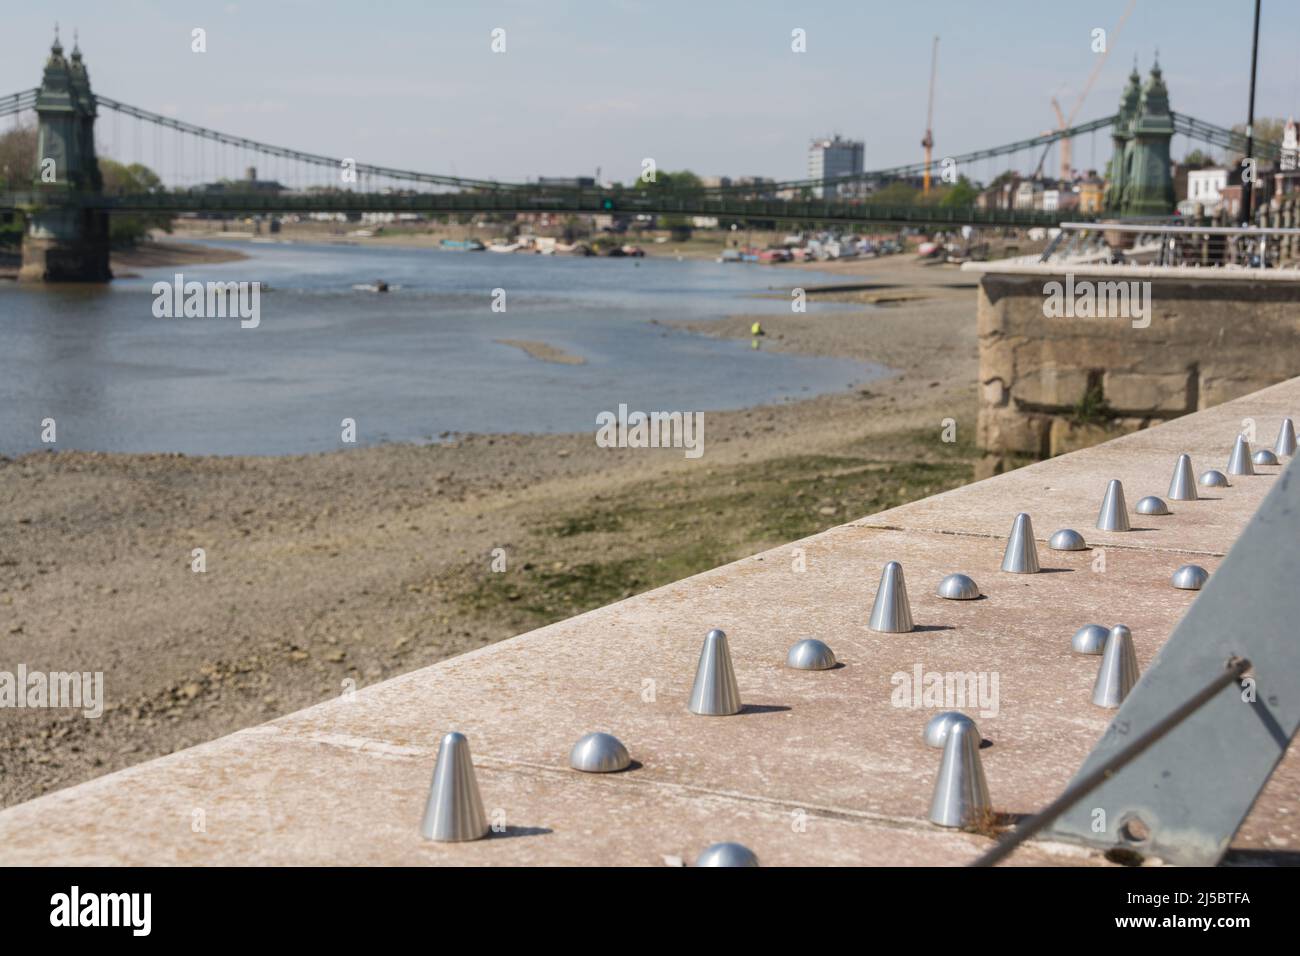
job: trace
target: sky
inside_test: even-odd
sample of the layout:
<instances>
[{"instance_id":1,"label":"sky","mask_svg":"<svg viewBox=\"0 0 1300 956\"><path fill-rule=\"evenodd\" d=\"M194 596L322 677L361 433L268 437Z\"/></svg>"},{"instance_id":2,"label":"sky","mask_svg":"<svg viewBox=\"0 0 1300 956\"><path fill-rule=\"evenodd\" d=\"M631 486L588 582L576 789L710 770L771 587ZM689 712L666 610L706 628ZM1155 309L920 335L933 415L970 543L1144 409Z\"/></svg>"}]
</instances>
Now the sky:
<instances>
[{"instance_id":1,"label":"sky","mask_svg":"<svg viewBox=\"0 0 1300 956\"><path fill-rule=\"evenodd\" d=\"M1069 115L1100 55L1093 51L1093 30L1106 29L1109 55L1076 120L1112 114L1136 54L1144 77L1158 48L1174 110L1223 126L1245 121L1253 6L1250 0L1139 0L1121 32L1114 33L1130 0L1048 0L789 2L762 0L419 1L409 0L244 0L230 3L189 0L49 0L39 4L9 4L0 38L0 95L38 86L56 19L68 49L76 28L94 89L112 98L229 133L307 151L427 172L518 181L545 176L594 175L631 182L648 156L663 170L688 168L701 175L806 177L809 138L833 133L864 140L867 169L920 161L933 35L940 35L933 127L936 158L1032 137L1056 125L1049 99L1055 94ZM1300 1L1263 0L1256 116L1300 114ZM1104 166L1111 149L1103 133L1075 141L1075 167ZM206 53L191 51L194 28L206 31ZM792 30L805 30L806 52L792 52ZM492 30L504 29L505 52L492 52ZM1191 148L1180 139L1175 157Z\"/></svg>"}]
</instances>

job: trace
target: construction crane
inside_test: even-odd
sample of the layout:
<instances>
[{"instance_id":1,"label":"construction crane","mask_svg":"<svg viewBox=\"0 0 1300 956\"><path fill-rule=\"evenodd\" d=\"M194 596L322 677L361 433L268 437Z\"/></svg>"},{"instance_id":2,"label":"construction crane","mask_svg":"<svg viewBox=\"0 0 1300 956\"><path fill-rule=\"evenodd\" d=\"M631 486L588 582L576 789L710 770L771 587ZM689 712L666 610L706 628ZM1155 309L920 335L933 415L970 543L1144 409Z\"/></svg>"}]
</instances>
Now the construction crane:
<instances>
[{"instance_id":1,"label":"construction crane","mask_svg":"<svg viewBox=\"0 0 1300 956\"><path fill-rule=\"evenodd\" d=\"M929 195L931 186L931 170L933 139L932 132L932 125L934 94L939 36L935 35L933 41L926 128L926 132L921 144L924 149L923 195Z\"/></svg>"},{"instance_id":2,"label":"construction crane","mask_svg":"<svg viewBox=\"0 0 1300 956\"><path fill-rule=\"evenodd\" d=\"M1135 6L1137 0L1130 0L1114 30L1110 33L1108 43L1097 59L1077 100L1068 118L1064 117L1055 96L1050 100L1057 116L1058 129L1064 130L1072 125L1106 61L1113 46ZM1071 147L1069 139L1061 139L1061 179L1068 181L1071 173ZM1034 179L1041 174L1051 144L1047 144L1034 172Z\"/></svg>"},{"instance_id":3,"label":"construction crane","mask_svg":"<svg viewBox=\"0 0 1300 956\"><path fill-rule=\"evenodd\" d=\"M1072 140L1064 137L1060 142L1060 179L1064 182L1070 181L1072 170ZM1069 127L1055 95L1051 99L1051 104L1055 112L1058 123L1058 130L1064 130Z\"/></svg>"}]
</instances>

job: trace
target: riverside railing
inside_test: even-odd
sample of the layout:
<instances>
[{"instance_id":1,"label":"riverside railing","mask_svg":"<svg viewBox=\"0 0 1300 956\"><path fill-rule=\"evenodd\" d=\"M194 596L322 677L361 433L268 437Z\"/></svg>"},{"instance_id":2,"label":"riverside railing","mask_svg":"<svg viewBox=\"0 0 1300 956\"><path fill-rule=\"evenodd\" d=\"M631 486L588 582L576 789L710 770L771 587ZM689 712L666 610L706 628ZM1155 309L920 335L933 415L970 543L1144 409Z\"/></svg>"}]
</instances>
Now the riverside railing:
<instances>
[{"instance_id":1,"label":"riverside railing","mask_svg":"<svg viewBox=\"0 0 1300 956\"><path fill-rule=\"evenodd\" d=\"M1065 222L1039 258L1043 264L1136 265L1199 268L1220 268L1229 267L1254 269L1295 268L1300 250L1300 228L1285 227L1192 225L1163 223Z\"/></svg>"}]
</instances>

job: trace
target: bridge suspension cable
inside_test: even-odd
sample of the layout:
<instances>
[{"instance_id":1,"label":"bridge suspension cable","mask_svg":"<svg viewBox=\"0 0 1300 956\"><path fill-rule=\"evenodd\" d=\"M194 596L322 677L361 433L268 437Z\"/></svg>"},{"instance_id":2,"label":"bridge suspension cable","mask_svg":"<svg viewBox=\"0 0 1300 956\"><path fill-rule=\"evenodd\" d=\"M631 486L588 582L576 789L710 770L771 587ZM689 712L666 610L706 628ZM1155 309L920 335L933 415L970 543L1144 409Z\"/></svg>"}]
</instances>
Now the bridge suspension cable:
<instances>
[{"instance_id":1,"label":"bridge suspension cable","mask_svg":"<svg viewBox=\"0 0 1300 956\"><path fill-rule=\"evenodd\" d=\"M224 133L133 106L96 93L96 100L99 105L120 114L149 122L157 126L194 136L213 142L285 160L329 168L337 172L344 169L344 159L282 147ZM475 179L419 172L352 161L351 167L359 177L364 175L394 180L475 190L493 190L527 188L537 188L531 184Z\"/></svg>"},{"instance_id":2,"label":"bridge suspension cable","mask_svg":"<svg viewBox=\"0 0 1300 956\"><path fill-rule=\"evenodd\" d=\"M703 188L699 191L706 193L742 193L763 190L776 190L827 187L858 182L913 177L921 174L926 166L923 162L867 171L828 179L803 179L753 185L749 184ZM960 165L1012 154L1113 125L1116 117L1112 115L1064 129L1054 130L1036 137L986 149L945 157Z\"/></svg>"},{"instance_id":3,"label":"bridge suspension cable","mask_svg":"<svg viewBox=\"0 0 1300 956\"><path fill-rule=\"evenodd\" d=\"M0 116L6 116L11 114L33 109L39 92L37 87L0 98Z\"/></svg>"},{"instance_id":4,"label":"bridge suspension cable","mask_svg":"<svg viewBox=\"0 0 1300 956\"><path fill-rule=\"evenodd\" d=\"M194 163L201 163L199 175L233 156L266 156L275 161L282 175L288 165L289 179L296 175L294 163L331 171L331 177L344 170L344 159L274 145L225 133L134 106L103 95L96 95L97 105L114 112L114 146L123 145L117 120L124 116L151 125L155 167L159 167L164 151L158 131L168 130L198 138L208 145L192 151ZM602 189L480 179L429 173L350 161L358 187L368 192L376 180L397 184L418 184L478 192L507 192L527 189L532 194L602 192ZM806 179L697 188L686 191L698 196L733 197L779 191L791 191L917 177L924 172L924 163L917 162L822 180ZM1012 155L1113 126L1117 117L1112 115L1026 139L990 148L946 157L960 166ZM1246 151L1245 135L1174 111L1175 133L1240 155ZM39 89L33 88L0 97L0 117L35 109ZM1282 155L1281 143L1256 140L1253 151L1259 160L1278 160ZM183 170L186 153L181 135L173 147L177 168ZM139 126L134 133L136 160L146 158Z\"/></svg>"}]
</instances>

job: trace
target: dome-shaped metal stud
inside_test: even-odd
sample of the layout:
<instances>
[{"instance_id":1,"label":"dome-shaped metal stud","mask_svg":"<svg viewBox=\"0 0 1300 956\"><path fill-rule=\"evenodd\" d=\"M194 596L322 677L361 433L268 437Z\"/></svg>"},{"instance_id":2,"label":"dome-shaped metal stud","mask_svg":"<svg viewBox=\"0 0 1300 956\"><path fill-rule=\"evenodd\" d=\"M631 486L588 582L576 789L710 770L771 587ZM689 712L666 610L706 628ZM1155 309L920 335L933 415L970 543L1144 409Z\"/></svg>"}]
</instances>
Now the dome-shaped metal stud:
<instances>
[{"instance_id":1,"label":"dome-shaped metal stud","mask_svg":"<svg viewBox=\"0 0 1300 956\"><path fill-rule=\"evenodd\" d=\"M1234 476L1255 475L1251 456L1251 448L1244 435L1238 434L1227 468L1227 473Z\"/></svg>"},{"instance_id":2,"label":"dome-shaped metal stud","mask_svg":"<svg viewBox=\"0 0 1300 956\"><path fill-rule=\"evenodd\" d=\"M421 824L421 834L426 839L441 842L461 842L477 840L487 835L489 828L476 780L467 739L462 733L452 732L444 736L440 745L429 795Z\"/></svg>"},{"instance_id":3,"label":"dome-shaped metal stud","mask_svg":"<svg viewBox=\"0 0 1300 956\"><path fill-rule=\"evenodd\" d=\"M809 670L824 670L834 668L836 664L836 658L831 648L822 641L809 638L797 642L789 649L786 660L787 666L794 669Z\"/></svg>"},{"instance_id":4,"label":"dome-shaped metal stud","mask_svg":"<svg viewBox=\"0 0 1300 956\"><path fill-rule=\"evenodd\" d=\"M701 652L688 709L697 715L716 716L734 715L741 710L741 702L726 635L722 630L714 628L707 633Z\"/></svg>"},{"instance_id":5,"label":"dome-shaped metal stud","mask_svg":"<svg viewBox=\"0 0 1300 956\"><path fill-rule=\"evenodd\" d=\"M570 751L570 766L576 770L589 773L608 773L621 771L627 769L631 763L630 757L624 745L613 735L602 732L593 732L585 735L576 742Z\"/></svg>"},{"instance_id":6,"label":"dome-shaped metal stud","mask_svg":"<svg viewBox=\"0 0 1300 956\"><path fill-rule=\"evenodd\" d=\"M978 733L973 722L956 721L950 725L944 747L942 760L933 795L929 818L931 822L944 827L970 827L983 823L992 810L987 784L978 752L979 742Z\"/></svg>"},{"instance_id":7,"label":"dome-shaped metal stud","mask_svg":"<svg viewBox=\"0 0 1300 956\"><path fill-rule=\"evenodd\" d=\"M1199 485L1206 487L1229 487L1230 484L1225 474L1217 469L1211 469L1202 473L1199 478Z\"/></svg>"},{"instance_id":8,"label":"dome-shaped metal stud","mask_svg":"<svg viewBox=\"0 0 1300 956\"><path fill-rule=\"evenodd\" d=\"M1024 512L1016 516L1004 553L1001 570L1010 573L1038 573L1040 569L1030 516Z\"/></svg>"},{"instance_id":9,"label":"dome-shaped metal stud","mask_svg":"<svg viewBox=\"0 0 1300 956\"><path fill-rule=\"evenodd\" d=\"M1107 638L1109 634L1109 629L1099 624L1086 624L1075 632L1072 639L1072 651L1077 654L1084 655L1099 656L1103 654Z\"/></svg>"},{"instance_id":10,"label":"dome-shaped metal stud","mask_svg":"<svg viewBox=\"0 0 1300 956\"><path fill-rule=\"evenodd\" d=\"M974 737L978 744L981 739L977 728L972 718L960 712L954 711L945 711L934 716L927 723L924 734L925 743L930 747L938 749L944 748L951 729L957 723L969 724L973 729Z\"/></svg>"},{"instance_id":11,"label":"dome-shaped metal stud","mask_svg":"<svg viewBox=\"0 0 1300 956\"><path fill-rule=\"evenodd\" d=\"M1078 551L1087 550L1087 545L1083 536L1074 529L1064 528L1057 531L1049 538L1048 547L1053 550L1062 551Z\"/></svg>"},{"instance_id":12,"label":"dome-shaped metal stud","mask_svg":"<svg viewBox=\"0 0 1300 956\"><path fill-rule=\"evenodd\" d=\"M914 625L901 564L896 561L890 561L885 565L869 619L868 628L873 631L887 633L900 633L909 632L914 629Z\"/></svg>"},{"instance_id":13,"label":"dome-shaped metal stud","mask_svg":"<svg viewBox=\"0 0 1300 956\"><path fill-rule=\"evenodd\" d=\"M1166 516L1170 514L1170 511L1164 500L1156 496L1143 496L1136 504L1134 509L1136 513L1151 516Z\"/></svg>"},{"instance_id":14,"label":"dome-shaped metal stud","mask_svg":"<svg viewBox=\"0 0 1300 956\"><path fill-rule=\"evenodd\" d=\"M1193 500L1198 499L1190 456L1186 454L1180 454L1173 473L1167 495L1169 499L1176 501Z\"/></svg>"},{"instance_id":15,"label":"dome-shaped metal stud","mask_svg":"<svg viewBox=\"0 0 1300 956\"><path fill-rule=\"evenodd\" d=\"M1209 574L1203 567L1193 564L1187 564L1178 568L1172 576L1171 583L1174 588L1189 590L1200 590L1208 579Z\"/></svg>"},{"instance_id":16,"label":"dome-shaped metal stud","mask_svg":"<svg viewBox=\"0 0 1300 956\"><path fill-rule=\"evenodd\" d=\"M731 842L715 843L705 849L696 860L696 867L759 867L758 857L746 847L738 843Z\"/></svg>"},{"instance_id":17,"label":"dome-shaped metal stud","mask_svg":"<svg viewBox=\"0 0 1300 956\"><path fill-rule=\"evenodd\" d=\"M962 573L952 573L943 578L936 591L939 597L951 600L972 600L980 597L981 592L972 578Z\"/></svg>"},{"instance_id":18,"label":"dome-shaped metal stud","mask_svg":"<svg viewBox=\"0 0 1300 956\"><path fill-rule=\"evenodd\" d=\"M1114 625L1108 634L1093 692L1093 703L1098 706L1113 709L1119 707L1139 677L1138 664L1130 630L1125 625Z\"/></svg>"},{"instance_id":19,"label":"dome-shaped metal stud","mask_svg":"<svg viewBox=\"0 0 1300 956\"><path fill-rule=\"evenodd\" d=\"M1297 445L1295 428L1292 418L1288 417L1283 419L1273 450L1277 456L1295 456Z\"/></svg>"},{"instance_id":20,"label":"dome-shaped metal stud","mask_svg":"<svg viewBox=\"0 0 1300 956\"><path fill-rule=\"evenodd\" d=\"M1096 526L1099 530L1115 532L1128 532L1131 528L1127 512L1123 487L1121 481L1117 479L1111 479L1108 483L1101 508L1098 515Z\"/></svg>"},{"instance_id":21,"label":"dome-shaped metal stud","mask_svg":"<svg viewBox=\"0 0 1300 956\"><path fill-rule=\"evenodd\" d=\"M1253 465L1262 466L1275 466L1279 464L1279 460L1273 451L1266 449L1259 449L1253 453L1252 458Z\"/></svg>"}]
</instances>

